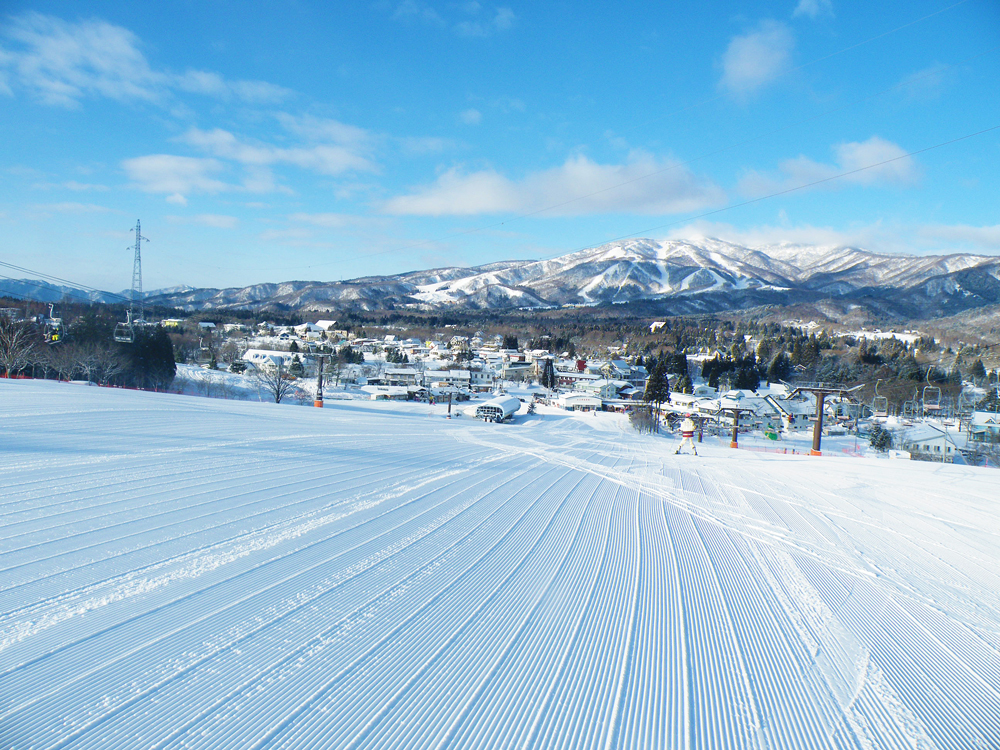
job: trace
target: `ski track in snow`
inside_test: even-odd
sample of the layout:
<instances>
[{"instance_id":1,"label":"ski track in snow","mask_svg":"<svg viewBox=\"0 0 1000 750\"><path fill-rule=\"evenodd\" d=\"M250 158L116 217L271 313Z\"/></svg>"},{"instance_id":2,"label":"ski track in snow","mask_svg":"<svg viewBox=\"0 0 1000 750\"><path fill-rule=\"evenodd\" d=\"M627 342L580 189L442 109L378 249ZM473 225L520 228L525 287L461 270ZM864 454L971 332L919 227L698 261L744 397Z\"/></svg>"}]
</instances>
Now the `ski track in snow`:
<instances>
[{"instance_id":1,"label":"ski track in snow","mask_svg":"<svg viewBox=\"0 0 1000 750\"><path fill-rule=\"evenodd\" d=\"M0 380L0 747L46 748L760 748L890 749L1000 747L1000 480L994 471L913 463L755 454L705 445L699 458L673 455L674 439L634 434L615 415L547 415L512 426L443 419L434 407L330 402L324 410Z\"/></svg>"}]
</instances>

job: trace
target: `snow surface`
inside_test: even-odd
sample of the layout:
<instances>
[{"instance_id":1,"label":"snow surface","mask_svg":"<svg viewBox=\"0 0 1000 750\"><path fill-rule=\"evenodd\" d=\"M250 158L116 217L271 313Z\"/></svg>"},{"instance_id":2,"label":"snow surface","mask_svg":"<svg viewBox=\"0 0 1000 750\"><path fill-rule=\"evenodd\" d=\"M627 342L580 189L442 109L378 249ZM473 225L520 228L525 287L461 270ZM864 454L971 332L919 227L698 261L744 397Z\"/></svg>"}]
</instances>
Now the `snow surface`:
<instances>
[{"instance_id":1,"label":"snow surface","mask_svg":"<svg viewBox=\"0 0 1000 750\"><path fill-rule=\"evenodd\" d=\"M29 381L0 381L0 747L85 748L637 747L650 748L1000 748L1000 477L995 470L900 461L773 455L702 444L699 457L674 454L676 439L635 434L618 415L545 412L507 426L444 418L442 406L341 401L320 409Z\"/></svg>"}]
</instances>

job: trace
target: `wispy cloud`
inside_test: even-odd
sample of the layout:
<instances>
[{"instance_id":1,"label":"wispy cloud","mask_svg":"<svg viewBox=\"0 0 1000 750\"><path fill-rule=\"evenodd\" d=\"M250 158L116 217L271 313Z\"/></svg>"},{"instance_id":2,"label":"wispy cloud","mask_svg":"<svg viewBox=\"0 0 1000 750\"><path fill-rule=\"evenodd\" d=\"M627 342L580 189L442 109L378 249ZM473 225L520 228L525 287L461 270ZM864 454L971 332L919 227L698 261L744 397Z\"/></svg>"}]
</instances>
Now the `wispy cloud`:
<instances>
[{"instance_id":1,"label":"wispy cloud","mask_svg":"<svg viewBox=\"0 0 1000 750\"><path fill-rule=\"evenodd\" d=\"M191 193L217 193L231 189L231 186L217 179L213 175L223 170L223 166L218 160L209 158L196 158L163 154L157 154L128 159L122 162L123 168L135 187L145 192L171 194L171 202L185 204L184 196Z\"/></svg>"},{"instance_id":2,"label":"wispy cloud","mask_svg":"<svg viewBox=\"0 0 1000 750\"><path fill-rule=\"evenodd\" d=\"M937 63L907 76L901 82L901 92L912 100L921 100L926 101L938 98L948 82L953 72L953 67L941 63Z\"/></svg>"},{"instance_id":3,"label":"wispy cloud","mask_svg":"<svg viewBox=\"0 0 1000 750\"><path fill-rule=\"evenodd\" d=\"M930 225L920 229L920 235L925 238L931 239L953 247L971 248L992 253L1000 253L1000 225L986 226L956 225Z\"/></svg>"},{"instance_id":4,"label":"wispy cloud","mask_svg":"<svg viewBox=\"0 0 1000 750\"><path fill-rule=\"evenodd\" d=\"M193 224L207 227L223 229L233 229L237 227L239 223L238 218L233 216L214 214L201 214L193 216L166 216L167 220L173 223L180 224Z\"/></svg>"},{"instance_id":5,"label":"wispy cloud","mask_svg":"<svg viewBox=\"0 0 1000 750\"><path fill-rule=\"evenodd\" d=\"M388 214L438 216L530 211L559 205L542 215L559 216L616 213L659 215L695 210L724 201L722 190L712 183L669 161L657 159L645 153L636 153L624 164L601 165L583 156L572 156L561 166L531 174L516 182L490 169L466 174L457 168L446 171L433 183L387 201L382 208Z\"/></svg>"},{"instance_id":6,"label":"wispy cloud","mask_svg":"<svg viewBox=\"0 0 1000 750\"><path fill-rule=\"evenodd\" d=\"M879 252L906 252L908 246L897 228L888 228L879 222L843 228L783 222L776 225L766 224L741 228L724 222L713 222L701 220L671 231L671 238L698 240L705 238L716 238L753 248L758 248L788 243L823 246L851 246Z\"/></svg>"},{"instance_id":7,"label":"wispy cloud","mask_svg":"<svg viewBox=\"0 0 1000 750\"><path fill-rule=\"evenodd\" d=\"M455 25L455 30L460 36L471 37L488 37L500 32L508 31L514 24L516 17L512 10L507 7L499 7L482 17L462 21ZM470 3L467 7L474 8L474 13L478 15L480 11L479 3Z\"/></svg>"},{"instance_id":8,"label":"wispy cloud","mask_svg":"<svg viewBox=\"0 0 1000 750\"><path fill-rule=\"evenodd\" d=\"M914 158L906 156L906 151L895 143L874 136L863 142L854 142L838 144L834 147L835 163L819 163L803 155L779 163L777 173L748 172L739 182L740 193L754 197L824 180L843 173L861 169L890 160L894 160L887 164L851 174L823 185L826 189L834 189L849 185L884 186L905 186L914 184L919 178L919 170Z\"/></svg>"},{"instance_id":9,"label":"wispy cloud","mask_svg":"<svg viewBox=\"0 0 1000 750\"><path fill-rule=\"evenodd\" d=\"M1000 226L938 225L915 225L910 222L905 223L880 221L837 227L784 223L742 227L724 223L699 221L672 231L671 238L696 239L712 237L754 248L785 243L824 246L847 246L860 248L875 252L908 254L921 253L945 254L962 251L969 251L1000 255Z\"/></svg>"},{"instance_id":10,"label":"wispy cloud","mask_svg":"<svg viewBox=\"0 0 1000 750\"><path fill-rule=\"evenodd\" d=\"M40 204L36 204L31 207L33 211L44 213L83 214L88 213L104 213L113 212L114 210L105 206L95 204L74 202L59 202L61 203Z\"/></svg>"},{"instance_id":11,"label":"wispy cloud","mask_svg":"<svg viewBox=\"0 0 1000 750\"><path fill-rule=\"evenodd\" d=\"M404 0L395 7L392 15L392 19L398 21L409 21L418 20L423 22L441 26L445 25L445 20L435 9L425 3L418 2L415 0Z\"/></svg>"},{"instance_id":12,"label":"wispy cloud","mask_svg":"<svg viewBox=\"0 0 1000 750\"><path fill-rule=\"evenodd\" d=\"M103 97L121 101L136 100L165 104L173 92L197 93L224 99L236 99L252 103L272 103L286 99L294 94L290 90L262 81L231 81L214 72L189 70L179 73L154 68L143 53L139 38L128 29L98 19L70 22L34 11L12 18L2 32L9 46L0 52L0 91L13 95L17 89L24 89L40 101L53 106L75 107L86 97Z\"/></svg>"},{"instance_id":13,"label":"wispy cloud","mask_svg":"<svg viewBox=\"0 0 1000 750\"><path fill-rule=\"evenodd\" d=\"M70 180L61 184L62 186L70 190L77 191L91 191L104 192L109 190L108 186L100 184L82 183Z\"/></svg>"},{"instance_id":14,"label":"wispy cloud","mask_svg":"<svg viewBox=\"0 0 1000 750\"><path fill-rule=\"evenodd\" d=\"M800 0L793 12L793 17L803 17L816 18L822 16L827 16L831 17L834 15L831 0Z\"/></svg>"},{"instance_id":15,"label":"wispy cloud","mask_svg":"<svg viewBox=\"0 0 1000 750\"><path fill-rule=\"evenodd\" d=\"M477 125L481 123L482 115L480 111L473 108L469 108L460 113L459 118L464 124L471 125Z\"/></svg>"},{"instance_id":16,"label":"wispy cloud","mask_svg":"<svg viewBox=\"0 0 1000 750\"><path fill-rule=\"evenodd\" d=\"M723 73L719 86L736 98L744 98L753 94L782 75L788 68L795 42L791 29L784 23L766 19L754 30L746 34L734 37L730 42L721 60Z\"/></svg>"},{"instance_id":17,"label":"wispy cloud","mask_svg":"<svg viewBox=\"0 0 1000 750\"><path fill-rule=\"evenodd\" d=\"M417 0L404 0L392 8L391 19L401 22L421 22L428 25L451 29L457 35L470 38L483 38L507 31L512 28L518 18L510 7L500 6L485 8L480 2L468 2L457 4L450 4L440 10L428 3Z\"/></svg>"},{"instance_id":18,"label":"wispy cloud","mask_svg":"<svg viewBox=\"0 0 1000 750\"><path fill-rule=\"evenodd\" d=\"M349 214L335 213L317 213L313 214L298 212L288 216L289 221L302 224L308 224L313 226L331 229L338 229L349 228L385 222L385 219L378 217L369 217Z\"/></svg>"},{"instance_id":19,"label":"wispy cloud","mask_svg":"<svg viewBox=\"0 0 1000 750\"><path fill-rule=\"evenodd\" d=\"M310 144L293 147L283 147L241 140L232 133L218 128L208 131L192 128L179 138L180 142L196 147L213 157L237 162L247 168L247 177L243 187L253 192L270 192L278 188L270 170L272 166L285 164L326 175L335 176L350 171L376 172L377 167L360 149L335 143Z\"/></svg>"}]
</instances>

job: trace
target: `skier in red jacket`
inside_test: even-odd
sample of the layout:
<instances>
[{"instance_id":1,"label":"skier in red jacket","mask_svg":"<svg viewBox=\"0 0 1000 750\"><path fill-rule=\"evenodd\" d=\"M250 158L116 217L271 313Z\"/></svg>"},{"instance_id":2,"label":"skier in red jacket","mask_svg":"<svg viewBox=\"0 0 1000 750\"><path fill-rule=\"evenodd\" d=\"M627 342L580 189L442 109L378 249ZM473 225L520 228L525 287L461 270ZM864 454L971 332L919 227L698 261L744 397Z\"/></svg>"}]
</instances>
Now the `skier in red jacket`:
<instances>
[{"instance_id":1,"label":"skier in red jacket","mask_svg":"<svg viewBox=\"0 0 1000 750\"><path fill-rule=\"evenodd\" d=\"M696 428L696 424L688 413L680 426L682 440L674 454L680 454L681 450L685 445L689 445L693 453L698 456L694 441L694 435Z\"/></svg>"}]
</instances>

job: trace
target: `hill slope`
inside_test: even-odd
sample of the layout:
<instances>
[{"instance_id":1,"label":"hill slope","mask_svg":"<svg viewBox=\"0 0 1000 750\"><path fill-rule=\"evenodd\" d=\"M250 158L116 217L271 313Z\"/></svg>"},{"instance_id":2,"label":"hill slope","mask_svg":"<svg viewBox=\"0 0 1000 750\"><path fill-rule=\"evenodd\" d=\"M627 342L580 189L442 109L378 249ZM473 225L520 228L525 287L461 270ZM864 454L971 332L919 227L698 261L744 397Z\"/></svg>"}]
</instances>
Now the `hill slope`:
<instances>
[{"instance_id":1,"label":"hill slope","mask_svg":"<svg viewBox=\"0 0 1000 750\"><path fill-rule=\"evenodd\" d=\"M1000 737L1000 562L995 471L857 459L766 456L704 444L701 458L672 456L675 440L624 432L613 414L575 417L553 413L508 427L441 419L442 408L341 401L321 410L0 379L0 416L8 457L1 468L0 741L4 746L61 747L637 747L825 748L996 747Z\"/></svg>"}]
</instances>

